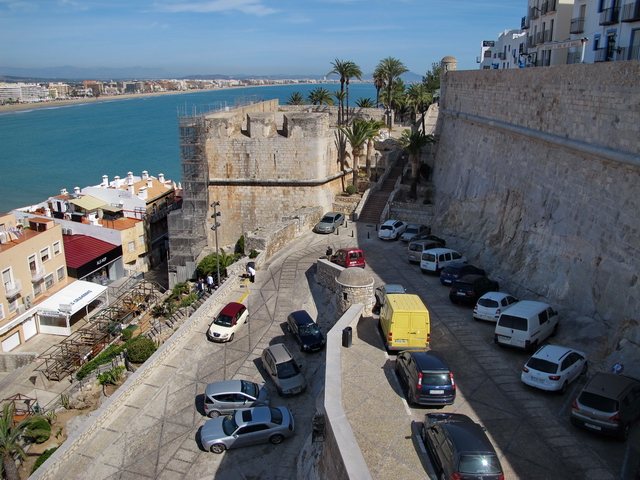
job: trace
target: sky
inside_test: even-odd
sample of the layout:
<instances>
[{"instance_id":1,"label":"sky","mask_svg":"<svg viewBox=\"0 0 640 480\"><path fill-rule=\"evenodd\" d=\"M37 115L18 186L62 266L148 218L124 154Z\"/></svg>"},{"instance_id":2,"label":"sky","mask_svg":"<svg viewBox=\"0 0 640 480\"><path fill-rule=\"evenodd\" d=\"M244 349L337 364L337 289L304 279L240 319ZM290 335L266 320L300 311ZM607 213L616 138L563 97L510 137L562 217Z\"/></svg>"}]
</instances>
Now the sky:
<instances>
[{"instance_id":1,"label":"sky","mask_svg":"<svg viewBox=\"0 0 640 480\"><path fill-rule=\"evenodd\" d=\"M232 75L325 75L332 69L331 62L337 59L356 62L364 74L372 73L379 61L387 57L397 58L412 72L423 75L446 55L457 57L459 70L476 69L482 40L497 40L498 34L506 30L519 28L521 18L526 14L527 0L181 0L0 0L0 66L26 68L72 66L80 68L128 68L137 67L162 69L172 76L217 74Z\"/></svg>"}]
</instances>

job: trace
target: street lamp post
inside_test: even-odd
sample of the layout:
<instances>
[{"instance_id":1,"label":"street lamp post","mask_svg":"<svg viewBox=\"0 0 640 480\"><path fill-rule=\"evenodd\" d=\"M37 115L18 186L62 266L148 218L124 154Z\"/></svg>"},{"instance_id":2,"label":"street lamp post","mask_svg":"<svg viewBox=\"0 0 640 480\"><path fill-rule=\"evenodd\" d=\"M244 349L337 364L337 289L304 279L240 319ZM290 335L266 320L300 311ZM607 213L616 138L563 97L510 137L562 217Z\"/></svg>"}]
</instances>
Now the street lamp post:
<instances>
[{"instance_id":1,"label":"street lamp post","mask_svg":"<svg viewBox=\"0 0 640 480\"><path fill-rule=\"evenodd\" d=\"M378 170L377 166L378 162L379 154L377 151L375 154L375 181L377 184L378 178Z\"/></svg>"},{"instance_id":2,"label":"street lamp post","mask_svg":"<svg viewBox=\"0 0 640 480\"><path fill-rule=\"evenodd\" d=\"M218 242L218 237L217 230L221 223L217 222L217 217L221 215L221 213L216 211L221 202L217 201L210 205L214 210L214 214L210 217L214 219L214 222L211 228L215 233L216 254L217 272L217 286L220 287L220 267L219 263Z\"/></svg>"}]
</instances>

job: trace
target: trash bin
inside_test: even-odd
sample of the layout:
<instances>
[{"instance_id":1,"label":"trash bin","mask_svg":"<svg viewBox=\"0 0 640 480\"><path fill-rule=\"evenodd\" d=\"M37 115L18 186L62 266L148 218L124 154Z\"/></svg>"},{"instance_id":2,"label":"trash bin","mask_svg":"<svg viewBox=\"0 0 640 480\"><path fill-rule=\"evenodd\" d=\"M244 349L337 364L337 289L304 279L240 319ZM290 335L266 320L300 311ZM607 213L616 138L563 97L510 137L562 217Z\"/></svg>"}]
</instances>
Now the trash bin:
<instances>
[{"instance_id":1,"label":"trash bin","mask_svg":"<svg viewBox=\"0 0 640 480\"><path fill-rule=\"evenodd\" d=\"M352 215L351 221L353 222L357 222L358 220L358 214L357 212L353 212Z\"/></svg>"},{"instance_id":2,"label":"trash bin","mask_svg":"<svg viewBox=\"0 0 640 480\"><path fill-rule=\"evenodd\" d=\"M352 343L352 327L347 327L342 330L342 346L347 348L351 347Z\"/></svg>"}]
</instances>

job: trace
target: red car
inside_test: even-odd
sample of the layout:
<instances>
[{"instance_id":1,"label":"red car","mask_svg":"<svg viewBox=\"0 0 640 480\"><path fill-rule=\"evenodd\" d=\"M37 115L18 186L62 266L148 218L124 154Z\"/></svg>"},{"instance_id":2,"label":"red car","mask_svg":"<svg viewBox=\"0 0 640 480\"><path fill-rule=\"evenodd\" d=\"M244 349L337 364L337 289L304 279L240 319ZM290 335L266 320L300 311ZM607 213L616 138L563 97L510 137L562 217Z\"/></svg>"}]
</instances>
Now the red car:
<instances>
[{"instance_id":1,"label":"red car","mask_svg":"<svg viewBox=\"0 0 640 480\"><path fill-rule=\"evenodd\" d=\"M330 260L334 263L343 267L358 267L365 268L366 265L364 252L359 249L350 249L346 248L337 250Z\"/></svg>"}]
</instances>

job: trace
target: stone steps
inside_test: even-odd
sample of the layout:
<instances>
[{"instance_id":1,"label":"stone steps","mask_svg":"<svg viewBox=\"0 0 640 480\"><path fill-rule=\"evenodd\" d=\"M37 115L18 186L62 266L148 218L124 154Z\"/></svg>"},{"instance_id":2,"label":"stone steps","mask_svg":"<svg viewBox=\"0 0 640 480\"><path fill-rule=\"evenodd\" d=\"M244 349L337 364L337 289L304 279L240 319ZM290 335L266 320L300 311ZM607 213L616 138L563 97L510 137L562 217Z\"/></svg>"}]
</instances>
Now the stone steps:
<instances>
[{"instance_id":1,"label":"stone steps","mask_svg":"<svg viewBox=\"0 0 640 480\"><path fill-rule=\"evenodd\" d=\"M402 171L401 167L394 167L380 189L369 197L358 219L359 222L380 223L380 217L387 203L389 196L394 189L398 177L401 175Z\"/></svg>"}]
</instances>

